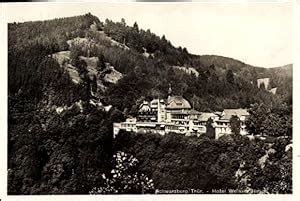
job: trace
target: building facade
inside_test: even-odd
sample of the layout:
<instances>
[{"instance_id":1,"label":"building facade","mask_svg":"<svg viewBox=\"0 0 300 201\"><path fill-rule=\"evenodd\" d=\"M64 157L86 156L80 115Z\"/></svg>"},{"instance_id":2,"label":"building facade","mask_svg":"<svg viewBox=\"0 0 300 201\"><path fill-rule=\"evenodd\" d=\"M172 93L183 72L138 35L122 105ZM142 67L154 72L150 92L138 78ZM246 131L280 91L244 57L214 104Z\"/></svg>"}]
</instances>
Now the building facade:
<instances>
[{"instance_id":1,"label":"building facade","mask_svg":"<svg viewBox=\"0 0 300 201\"><path fill-rule=\"evenodd\" d=\"M239 118L240 122L240 134L243 135L247 135L248 133L246 129L246 127L245 122L249 115L249 114L246 109L224 109L224 110L215 121L215 131L216 139L217 139L222 136L225 135L231 134L232 132L230 128L230 121L231 117L236 116Z\"/></svg>"},{"instance_id":2,"label":"building facade","mask_svg":"<svg viewBox=\"0 0 300 201\"><path fill-rule=\"evenodd\" d=\"M200 112L193 109L188 101L181 96L173 96L169 95L167 99L154 99L150 101L144 101L139 107L137 117L129 118L124 122L113 124L114 133L114 137L122 130L143 133L157 133L164 135L171 132L189 136L195 135L196 137L206 133L206 124L208 119L212 119L215 132L215 139L217 139L221 136L231 134L230 123L230 118L235 115L240 119L241 125L240 134L244 135L248 134L245 128L245 121L249 114L246 109L226 109L222 112L206 113L208 112Z\"/></svg>"}]
</instances>

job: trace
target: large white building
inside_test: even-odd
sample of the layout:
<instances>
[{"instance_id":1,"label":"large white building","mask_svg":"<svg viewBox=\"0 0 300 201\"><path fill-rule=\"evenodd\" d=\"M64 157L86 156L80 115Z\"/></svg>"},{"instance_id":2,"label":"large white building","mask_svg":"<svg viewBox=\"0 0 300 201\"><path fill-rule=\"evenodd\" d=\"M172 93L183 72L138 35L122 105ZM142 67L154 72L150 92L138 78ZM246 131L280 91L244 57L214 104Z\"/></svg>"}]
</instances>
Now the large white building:
<instances>
[{"instance_id":1,"label":"large white building","mask_svg":"<svg viewBox=\"0 0 300 201\"><path fill-rule=\"evenodd\" d=\"M231 134L230 123L230 118L235 114L241 121L241 129L240 134L245 135L247 134L244 123L249 113L244 109L226 109L222 112L209 113L197 111L193 109L188 101L181 96L171 96L169 95L167 99L154 99L151 101L143 101L139 108L137 117L128 118L125 122L117 123L113 123L114 137L122 130L144 133L152 132L161 134L162 135L172 132L189 136L194 135L199 136L206 133L206 123L210 117L213 121L213 125L215 132L215 138L217 139L223 135Z\"/></svg>"}]
</instances>

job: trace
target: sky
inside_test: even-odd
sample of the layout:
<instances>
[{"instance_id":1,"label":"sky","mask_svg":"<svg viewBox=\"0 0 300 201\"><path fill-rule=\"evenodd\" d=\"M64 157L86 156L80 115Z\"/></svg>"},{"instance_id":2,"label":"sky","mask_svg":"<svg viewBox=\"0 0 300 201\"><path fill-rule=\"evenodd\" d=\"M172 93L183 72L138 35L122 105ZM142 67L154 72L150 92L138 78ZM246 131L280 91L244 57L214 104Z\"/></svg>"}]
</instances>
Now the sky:
<instances>
[{"instance_id":1,"label":"sky","mask_svg":"<svg viewBox=\"0 0 300 201\"><path fill-rule=\"evenodd\" d=\"M89 12L103 21L107 18L116 21L120 21L121 17L125 19L128 25L132 25L136 21L141 29L149 29L154 33L160 36L165 35L168 40L176 47L180 46L185 47L191 53L201 55L219 55L234 58L254 66L269 67L281 66L286 64L293 63L294 57L295 22L294 7L292 3L210 3L143 3L70 3L66 4L60 3L35 3L30 5L18 4L6 4L4 8L4 15L8 22L18 22L50 19L84 14Z\"/></svg>"}]
</instances>

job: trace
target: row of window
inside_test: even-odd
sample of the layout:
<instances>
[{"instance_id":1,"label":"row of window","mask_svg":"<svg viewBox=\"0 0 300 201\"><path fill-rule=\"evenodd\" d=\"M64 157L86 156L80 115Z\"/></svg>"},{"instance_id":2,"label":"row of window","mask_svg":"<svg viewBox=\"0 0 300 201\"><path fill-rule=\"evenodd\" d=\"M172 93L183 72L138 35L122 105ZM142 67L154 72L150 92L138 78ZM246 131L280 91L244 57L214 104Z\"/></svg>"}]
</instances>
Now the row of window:
<instances>
[{"instance_id":1,"label":"row of window","mask_svg":"<svg viewBox=\"0 0 300 201\"><path fill-rule=\"evenodd\" d=\"M121 123L121 128L133 127L137 126L135 124L131 124Z\"/></svg>"},{"instance_id":2,"label":"row of window","mask_svg":"<svg viewBox=\"0 0 300 201\"><path fill-rule=\"evenodd\" d=\"M179 114L172 114L172 118L175 119L186 119L187 117L187 115Z\"/></svg>"}]
</instances>

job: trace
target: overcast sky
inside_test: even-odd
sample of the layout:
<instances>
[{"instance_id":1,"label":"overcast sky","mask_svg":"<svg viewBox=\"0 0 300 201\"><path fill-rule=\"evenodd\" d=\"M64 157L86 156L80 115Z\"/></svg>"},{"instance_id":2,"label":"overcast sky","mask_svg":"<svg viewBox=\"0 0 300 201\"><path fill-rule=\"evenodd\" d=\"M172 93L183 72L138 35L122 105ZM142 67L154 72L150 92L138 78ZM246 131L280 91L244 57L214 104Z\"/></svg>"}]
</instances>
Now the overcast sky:
<instances>
[{"instance_id":1,"label":"overcast sky","mask_svg":"<svg viewBox=\"0 0 300 201\"><path fill-rule=\"evenodd\" d=\"M265 3L247 4L219 4L197 3L148 4L142 3L119 4L115 3L95 3L43 4L34 4L29 6L17 4L7 7L5 15L9 22L17 22L33 20L40 20L84 14L89 12L99 17L102 22L107 18L117 21L124 17L128 25L132 25L136 21L141 29L149 29L156 34L161 36L165 33L166 38L171 41L172 45L186 47L190 53L202 55L207 54L221 55L234 58L255 66L271 67L285 65L293 62L294 28L294 12L292 4L285 3L269 4Z\"/></svg>"}]
</instances>

